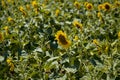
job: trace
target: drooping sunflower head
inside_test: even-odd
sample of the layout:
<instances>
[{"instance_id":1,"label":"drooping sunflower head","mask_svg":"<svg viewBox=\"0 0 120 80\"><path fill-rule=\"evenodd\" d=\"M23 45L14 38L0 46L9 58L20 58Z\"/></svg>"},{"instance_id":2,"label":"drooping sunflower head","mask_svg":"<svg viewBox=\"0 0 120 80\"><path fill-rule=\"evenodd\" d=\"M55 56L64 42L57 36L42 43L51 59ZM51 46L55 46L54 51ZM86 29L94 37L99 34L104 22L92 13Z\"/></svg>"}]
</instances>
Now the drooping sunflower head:
<instances>
[{"instance_id":1,"label":"drooping sunflower head","mask_svg":"<svg viewBox=\"0 0 120 80\"><path fill-rule=\"evenodd\" d=\"M68 48L71 44L70 40L68 40L66 34L62 31L61 30L57 32L55 36L56 41L57 39L58 44L64 48Z\"/></svg>"},{"instance_id":2,"label":"drooping sunflower head","mask_svg":"<svg viewBox=\"0 0 120 80\"><path fill-rule=\"evenodd\" d=\"M87 3L86 6L87 11L88 10L92 10L93 8L93 7L92 3Z\"/></svg>"},{"instance_id":3,"label":"drooping sunflower head","mask_svg":"<svg viewBox=\"0 0 120 80\"><path fill-rule=\"evenodd\" d=\"M101 12L98 12L97 15L98 18L101 18L102 16Z\"/></svg>"},{"instance_id":4,"label":"drooping sunflower head","mask_svg":"<svg viewBox=\"0 0 120 80\"><path fill-rule=\"evenodd\" d=\"M76 1L75 0L74 5L75 7L79 9L80 7L80 3Z\"/></svg>"},{"instance_id":5,"label":"drooping sunflower head","mask_svg":"<svg viewBox=\"0 0 120 80\"><path fill-rule=\"evenodd\" d=\"M82 30L83 25L76 20L74 20L73 23L74 26L81 29Z\"/></svg>"},{"instance_id":6,"label":"drooping sunflower head","mask_svg":"<svg viewBox=\"0 0 120 80\"><path fill-rule=\"evenodd\" d=\"M103 4L103 8L105 11L109 11L111 8L111 4L107 2Z\"/></svg>"}]
</instances>

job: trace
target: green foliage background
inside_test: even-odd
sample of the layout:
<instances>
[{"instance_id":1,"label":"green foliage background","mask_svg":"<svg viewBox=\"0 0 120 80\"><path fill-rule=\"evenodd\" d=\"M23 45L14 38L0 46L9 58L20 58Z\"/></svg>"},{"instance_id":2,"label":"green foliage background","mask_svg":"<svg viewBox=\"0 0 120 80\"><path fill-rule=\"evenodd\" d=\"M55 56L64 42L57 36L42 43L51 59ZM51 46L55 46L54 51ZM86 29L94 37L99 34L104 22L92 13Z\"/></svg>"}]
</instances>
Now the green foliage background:
<instances>
[{"instance_id":1,"label":"green foliage background","mask_svg":"<svg viewBox=\"0 0 120 80\"><path fill-rule=\"evenodd\" d=\"M101 22L97 16L98 9L97 11L97 6L101 3L108 2L114 5L114 0L108 1L103 0L99 1L95 0L93 1L91 0L87 1L92 3L94 7L91 11L86 10L84 4L85 0L77 0L81 3L80 5L80 9L77 9L74 5L74 0L36 0L38 6L34 7L31 5L32 0L2 0L0 2L0 32L3 33L4 39L0 44L0 80L57 80L120 80L120 38L118 38L118 34L120 31L120 6L116 8L112 8L109 12L101 11L103 18ZM67 37L71 40L72 44L68 49L64 49L59 45L55 39L55 33L60 30L64 31L67 35ZM76 19L83 24L83 31L73 26L73 21ZM7 62L7 59L11 59L11 61L14 65L14 70L10 72L10 67ZM21 5L24 9L25 15L18 9ZM60 10L58 16L55 15L56 8ZM97 45L92 42L96 39L99 44ZM74 36L78 36L78 41L74 40ZM30 7L30 11L26 7L27 3ZM10 22L7 17L11 17L12 19ZM7 32L5 29L6 25L8 28ZM2 1L6 4L3 6ZM36 15L36 8L38 12Z\"/></svg>"}]
</instances>

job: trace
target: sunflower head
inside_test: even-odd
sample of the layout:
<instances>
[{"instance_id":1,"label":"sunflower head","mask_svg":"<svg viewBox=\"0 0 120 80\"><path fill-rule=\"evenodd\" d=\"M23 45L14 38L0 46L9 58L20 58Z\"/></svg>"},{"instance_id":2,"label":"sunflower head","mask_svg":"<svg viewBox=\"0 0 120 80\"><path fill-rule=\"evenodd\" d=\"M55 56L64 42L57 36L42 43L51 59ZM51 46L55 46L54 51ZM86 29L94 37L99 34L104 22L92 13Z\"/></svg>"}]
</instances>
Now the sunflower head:
<instances>
[{"instance_id":1,"label":"sunflower head","mask_svg":"<svg viewBox=\"0 0 120 80\"><path fill-rule=\"evenodd\" d=\"M24 12L24 8L21 6L20 5L19 10L22 12Z\"/></svg>"},{"instance_id":2,"label":"sunflower head","mask_svg":"<svg viewBox=\"0 0 120 80\"><path fill-rule=\"evenodd\" d=\"M14 71L14 64L12 63L12 59L8 58L6 61L10 68L10 71Z\"/></svg>"},{"instance_id":3,"label":"sunflower head","mask_svg":"<svg viewBox=\"0 0 120 80\"><path fill-rule=\"evenodd\" d=\"M76 1L75 0L74 5L75 7L79 9L80 7L80 3Z\"/></svg>"},{"instance_id":4,"label":"sunflower head","mask_svg":"<svg viewBox=\"0 0 120 80\"><path fill-rule=\"evenodd\" d=\"M37 2L35 0L31 2L32 5L35 9L38 5Z\"/></svg>"},{"instance_id":5,"label":"sunflower head","mask_svg":"<svg viewBox=\"0 0 120 80\"><path fill-rule=\"evenodd\" d=\"M89 2L84 2L84 6L86 6L88 3Z\"/></svg>"},{"instance_id":6,"label":"sunflower head","mask_svg":"<svg viewBox=\"0 0 120 80\"><path fill-rule=\"evenodd\" d=\"M20 5L19 9L22 13L25 17L27 14L23 7L21 6Z\"/></svg>"},{"instance_id":7,"label":"sunflower head","mask_svg":"<svg viewBox=\"0 0 120 80\"><path fill-rule=\"evenodd\" d=\"M104 6L102 5L104 4L99 4L98 7L99 12L101 10L102 10Z\"/></svg>"},{"instance_id":8,"label":"sunflower head","mask_svg":"<svg viewBox=\"0 0 120 80\"><path fill-rule=\"evenodd\" d=\"M120 1L115 1L115 7L120 7Z\"/></svg>"},{"instance_id":9,"label":"sunflower head","mask_svg":"<svg viewBox=\"0 0 120 80\"><path fill-rule=\"evenodd\" d=\"M59 15L60 11L59 9L56 9L55 14L57 17Z\"/></svg>"},{"instance_id":10,"label":"sunflower head","mask_svg":"<svg viewBox=\"0 0 120 80\"><path fill-rule=\"evenodd\" d=\"M7 18L8 22L10 22L14 20L10 17Z\"/></svg>"},{"instance_id":11,"label":"sunflower head","mask_svg":"<svg viewBox=\"0 0 120 80\"><path fill-rule=\"evenodd\" d=\"M74 37L75 42L76 41L78 41L78 39L79 39L77 35Z\"/></svg>"},{"instance_id":12,"label":"sunflower head","mask_svg":"<svg viewBox=\"0 0 120 80\"><path fill-rule=\"evenodd\" d=\"M92 3L87 3L86 6L87 10L92 10L93 8L93 7Z\"/></svg>"},{"instance_id":13,"label":"sunflower head","mask_svg":"<svg viewBox=\"0 0 120 80\"><path fill-rule=\"evenodd\" d=\"M111 4L107 2L103 4L103 8L105 11L109 11L111 8Z\"/></svg>"},{"instance_id":14,"label":"sunflower head","mask_svg":"<svg viewBox=\"0 0 120 80\"><path fill-rule=\"evenodd\" d=\"M57 32L55 36L56 41L57 39L58 44L64 48L68 48L71 44L71 42L67 39L66 34L62 31L61 30Z\"/></svg>"},{"instance_id":15,"label":"sunflower head","mask_svg":"<svg viewBox=\"0 0 120 80\"><path fill-rule=\"evenodd\" d=\"M97 39L94 39L93 42L94 44L98 45L99 43Z\"/></svg>"},{"instance_id":16,"label":"sunflower head","mask_svg":"<svg viewBox=\"0 0 120 80\"><path fill-rule=\"evenodd\" d=\"M74 20L73 23L74 26L81 29L82 30L83 25L76 20Z\"/></svg>"},{"instance_id":17,"label":"sunflower head","mask_svg":"<svg viewBox=\"0 0 120 80\"><path fill-rule=\"evenodd\" d=\"M26 4L26 9L29 10L30 10L30 5L28 4Z\"/></svg>"},{"instance_id":18,"label":"sunflower head","mask_svg":"<svg viewBox=\"0 0 120 80\"><path fill-rule=\"evenodd\" d=\"M97 15L98 18L101 18L102 16L101 12L98 12Z\"/></svg>"}]
</instances>

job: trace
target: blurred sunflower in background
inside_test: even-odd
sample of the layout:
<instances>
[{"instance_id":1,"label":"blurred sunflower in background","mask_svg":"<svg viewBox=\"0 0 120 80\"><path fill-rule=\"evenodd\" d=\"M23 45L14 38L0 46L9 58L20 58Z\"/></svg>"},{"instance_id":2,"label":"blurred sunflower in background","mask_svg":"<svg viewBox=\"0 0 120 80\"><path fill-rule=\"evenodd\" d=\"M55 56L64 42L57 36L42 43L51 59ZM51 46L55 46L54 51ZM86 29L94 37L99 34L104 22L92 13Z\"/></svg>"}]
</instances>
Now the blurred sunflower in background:
<instances>
[{"instance_id":1,"label":"blurred sunflower in background","mask_svg":"<svg viewBox=\"0 0 120 80\"><path fill-rule=\"evenodd\" d=\"M36 1L36 0L35 0L31 2L32 5L35 9L38 5Z\"/></svg>"},{"instance_id":2,"label":"blurred sunflower in background","mask_svg":"<svg viewBox=\"0 0 120 80\"><path fill-rule=\"evenodd\" d=\"M10 68L9 70L12 71L14 71L14 65L11 59L8 58L6 61L8 65Z\"/></svg>"},{"instance_id":3,"label":"blurred sunflower in background","mask_svg":"<svg viewBox=\"0 0 120 80\"><path fill-rule=\"evenodd\" d=\"M109 11L111 8L111 4L107 2L103 4L103 8L105 11Z\"/></svg>"},{"instance_id":4,"label":"blurred sunflower in background","mask_svg":"<svg viewBox=\"0 0 120 80\"><path fill-rule=\"evenodd\" d=\"M84 6L86 6L88 3L89 2L84 2Z\"/></svg>"},{"instance_id":5,"label":"blurred sunflower in background","mask_svg":"<svg viewBox=\"0 0 120 80\"><path fill-rule=\"evenodd\" d=\"M99 12L97 13L97 17L98 17L100 21L104 21L103 18L102 14L103 13Z\"/></svg>"},{"instance_id":6,"label":"blurred sunflower in background","mask_svg":"<svg viewBox=\"0 0 120 80\"><path fill-rule=\"evenodd\" d=\"M80 7L80 3L77 1L75 1L74 4L75 7L79 9Z\"/></svg>"},{"instance_id":7,"label":"blurred sunflower in background","mask_svg":"<svg viewBox=\"0 0 120 80\"><path fill-rule=\"evenodd\" d=\"M64 48L66 48L70 47L71 43L71 41L67 39L67 38L66 34L62 31L61 30L57 32L55 36L56 41L57 39L58 44Z\"/></svg>"},{"instance_id":8,"label":"blurred sunflower in background","mask_svg":"<svg viewBox=\"0 0 120 80\"><path fill-rule=\"evenodd\" d=\"M99 11L103 9L103 4L99 4L98 7L98 9Z\"/></svg>"},{"instance_id":9,"label":"blurred sunflower in background","mask_svg":"<svg viewBox=\"0 0 120 80\"><path fill-rule=\"evenodd\" d=\"M56 9L55 14L57 17L59 15L60 11L59 9Z\"/></svg>"},{"instance_id":10,"label":"blurred sunflower in background","mask_svg":"<svg viewBox=\"0 0 120 80\"><path fill-rule=\"evenodd\" d=\"M20 6L19 9L25 17L27 14L22 6Z\"/></svg>"},{"instance_id":11,"label":"blurred sunflower in background","mask_svg":"<svg viewBox=\"0 0 120 80\"><path fill-rule=\"evenodd\" d=\"M92 3L87 3L86 6L87 11L88 10L92 10L93 8L93 7Z\"/></svg>"},{"instance_id":12,"label":"blurred sunflower in background","mask_svg":"<svg viewBox=\"0 0 120 80\"><path fill-rule=\"evenodd\" d=\"M115 7L120 7L120 1L115 1Z\"/></svg>"},{"instance_id":13,"label":"blurred sunflower in background","mask_svg":"<svg viewBox=\"0 0 120 80\"><path fill-rule=\"evenodd\" d=\"M94 44L99 45L99 43L97 39L94 39L93 42Z\"/></svg>"},{"instance_id":14,"label":"blurred sunflower in background","mask_svg":"<svg viewBox=\"0 0 120 80\"><path fill-rule=\"evenodd\" d=\"M74 26L81 29L82 30L83 25L76 20L74 20L73 23Z\"/></svg>"}]
</instances>

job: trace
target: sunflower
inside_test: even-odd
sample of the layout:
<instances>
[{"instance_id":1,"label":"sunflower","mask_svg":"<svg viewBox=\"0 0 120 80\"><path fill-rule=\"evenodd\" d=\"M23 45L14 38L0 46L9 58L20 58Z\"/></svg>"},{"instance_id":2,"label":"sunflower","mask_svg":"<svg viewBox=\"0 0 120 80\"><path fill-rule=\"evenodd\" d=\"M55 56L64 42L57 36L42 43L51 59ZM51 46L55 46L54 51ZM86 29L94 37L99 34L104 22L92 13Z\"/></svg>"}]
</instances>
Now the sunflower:
<instances>
[{"instance_id":1,"label":"sunflower","mask_svg":"<svg viewBox=\"0 0 120 80\"><path fill-rule=\"evenodd\" d=\"M84 2L84 6L86 6L88 3L89 2Z\"/></svg>"},{"instance_id":2,"label":"sunflower","mask_svg":"<svg viewBox=\"0 0 120 80\"><path fill-rule=\"evenodd\" d=\"M103 4L99 4L98 7L98 9L99 11L103 9Z\"/></svg>"},{"instance_id":3,"label":"sunflower","mask_svg":"<svg viewBox=\"0 0 120 80\"><path fill-rule=\"evenodd\" d=\"M80 7L80 3L76 1L75 0L74 5L75 7L79 9Z\"/></svg>"},{"instance_id":4,"label":"sunflower","mask_svg":"<svg viewBox=\"0 0 120 80\"><path fill-rule=\"evenodd\" d=\"M98 12L97 15L98 18L101 18L102 16L101 12Z\"/></svg>"},{"instance_id":5,"label":"sunflower","mask_svg":"<svg viewBox=\"0 0 120 80\"><path fill-rule=\"evenodd\" d=\"M14 20L10 17L7 18L8 22L10 22Z\"/></svg>"},{"instance_id":6,"label":"sunflower","mask_svg":"<svg viewBox=\"0 0 120 80\"><path fill-rule=\"evenodd\" d=\"M115 7L120 7L120 1L115 1Z\"/></svg>"},{"instance_id":7,"label":"sunflower","mask_svg":"<svg viewBox=\"0 0 120 80\"><path fill-rule=\"evenodd\" d=\"M38 5L37 2L35 0L31 2L32 5L35 9Z\"/></svg>"},{"instance_id":8,"label":"sunflower","mask_svg":"<svg viewBox=\"0 0 120 80\"><path fill-rule=\"evenodd\" d=\"M59 9L56 9L55 14L57 17L59 15L60 11Z\"/></svg>"},{"instance_id":9,"label":"sunflower","mask_svg":"<svg viewBox=\"0 0 120 80\"><path fill-rule=\"evenodd\" d=\"M62 31L61 30L57 32L55 36L56 41L57 39L58 44L62 46L64 48L68 48L71 44L71 43L67 38L66 34Z\"/></svg>"},{"instance_id":10,"label":"sunflower","mask_svg":"<svg viewBox=\"0 0 120 80\"><path fill-rule=\"evenodd\" d=\"M103 18L101 12L99 12L98 11L97 16L100 20L101 21L103 21Z\"/></svg>"},{"instance_id":11,"label":"sunflower","mask_svg":"<svg viewBox=\"0 0 120 80\"><path fill-rule=\"evenodd\" d=\"M87 3L86 6L87 10L92 10L93 8L93 7L92 3Z\"/></svg>"},{"instance_id":12,"label":"sunflower","mask_svg":"<svg viewBox=\"0 0 120 80\"><path fill-rule=\"evenodd\" d=\"M103 4L103 8L105 11L109 11L111 8L111 4L107 2Z\"/></svg>"},{"instance_id":13,"label":"sunflower","mask_svg":"<svg viewBox=\"0 0 120 80\"><path fill-rule=\"evenodd\" d=\"M99 45L99 43L97 39L94 39L93 42L94 44Z\"/></svg>"},{"instance_id":14,"label":"sunflower","mask_svg":"<svg viewBox=\"0 0 120 80\"><path fill-rule=\"evenodd\" d=\"M29 10L30 10L30 5L28 4L26 4L26 9Z\"/></svg>"},{"instance_id":15,"label":"sunflower","mask_svg":"<svg viewBox=\"0 0 120 80\"><path fill-rule=\"evenodd\" d=\"M4 39L3 35L0 31L0 41L1 43Z\"/></svg>"},{"instance_id":16,"label":"sunflower","mask_svg":"<svg viewBox=\"0 0 120 80\"><path fill-rule=\"evenodd\" d=\"M8 58L6 61L10 68L10 71L14 71L14 64L13 64L11 59Z\"/></svg>"},{"instance_id":17,"label":"sunflower","mask_svg":"<svg viewBox=\"0 0 120 80\"><path fill-rule=\"evenodd\" d=\"M73 23L74 26L81 29L82 30L83 25L76 20L74 20Z\"/></svg>"},{"instance_id":18,"label":"sunflower","mask_svg":"<svg viewBox=\"0 0 120 80\"><path fill-rule=\"evenodd\" d=\"M78 41L79 37L76 35L74 38L75 41Z\"/></svg>"},{"instance_id":19,"label":"sunflower","mask_svg":"<svg viewBox=\"0 0 120 80\"><path fill-rule=\"evenodd\" d=\"M26 15L26 13L23 7L21 6L20 5L19 9L22 13L25 17Z\"/></svg>"}]
</instances>

